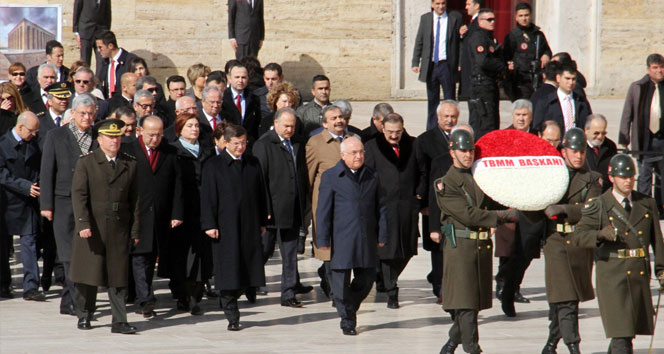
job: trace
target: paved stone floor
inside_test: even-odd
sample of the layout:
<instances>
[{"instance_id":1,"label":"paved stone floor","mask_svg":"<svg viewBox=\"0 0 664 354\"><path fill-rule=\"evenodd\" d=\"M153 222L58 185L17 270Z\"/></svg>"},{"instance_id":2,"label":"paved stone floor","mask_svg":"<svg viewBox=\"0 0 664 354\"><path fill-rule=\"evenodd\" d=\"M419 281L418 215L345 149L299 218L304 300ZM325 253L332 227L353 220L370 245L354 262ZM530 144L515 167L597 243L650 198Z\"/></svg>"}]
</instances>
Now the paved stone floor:
<instances>
[{"instance_id":1,"label":"paved stone floor","mask_svg":"<svg viewBox=\"0 0 664 354\"><path fill-rule=\"evenodd\" d=\"M372 292L362 305L358 317L359 336L351 337L341 335L337 314L318 287L317 269L320 262L310 256L309 246L306 255L300 256L299 266L302 282L316 287L313 292L299 297L306 305L301 309L282 308L279 301L280 273L281 265L277 254L266 266L269 296L259 296L256 305L248 304L244 298L240 301L241 323L246 328L239 332L226 332L227 323L214 298L202 301L203 316L194 316L176 311L164 279L156 279L155 286L158 300L157 317L147 320L133 313L133 306L128 307L128 319L141 331L136 335L110 334L110 307L105 293L100 293L92 331L77 331L75 317L58 315L60 288L56 286L48 292L48 301L40 303L21 300L21 267L16 257L12 262L16 299L0 301L0 353L309 353L437 353L446 339L452 321L436 302L426 278L429 268L429 253L420 249L420 254L412 259L399 280L401 309L386 309L386 295ZM521 292L531 300L531 304L517 304L518 317L509 319L503 315L498 301L494 299L493 308L480 312L480 343L485 353L539 353L547 337L548 321L548 307L545 299L543 258L533 262L526 275ZM607 346L596 300L580 304L581 349L585 353L604 353ZM413 135L423 131L425 102L394 102L395 109L404 115L408 129ZM590 100L596 111L605 113L610 121L610 137L615 137L622 104L622 100ZM354 121L359 127L366 126L374 102L356 102ZM664 353L664 313L657 324L659 334L655 338L654 353ZM636 354L646 354L651 336L640 336L634 341ZM501 102L503 117L509 117L509 102ZM651 281L653 301L657 300L656 281ZM461 121L465 121L467 116L464 102ZM502 126L509 125L508 119L503 119ZM561 342L560 353L567 352Z\"/></svg>"}]
</instances>

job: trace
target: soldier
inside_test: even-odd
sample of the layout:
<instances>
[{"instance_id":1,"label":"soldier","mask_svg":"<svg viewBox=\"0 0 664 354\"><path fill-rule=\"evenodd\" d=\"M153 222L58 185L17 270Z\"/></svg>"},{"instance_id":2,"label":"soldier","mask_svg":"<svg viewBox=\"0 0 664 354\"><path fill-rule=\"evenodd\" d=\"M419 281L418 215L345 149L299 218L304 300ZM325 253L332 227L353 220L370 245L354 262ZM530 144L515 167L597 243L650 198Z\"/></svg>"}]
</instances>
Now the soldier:
<instances>
[{"instance_id":1,"label":"soldier","mask_svg":"<svg viewBox=\"0 0 664 354\"><path fill-rule=\"evenodd\" d=\"M139 227L138 184L136 162L133 156L119 152L121 141L123 121L115 119L108 119L95 126L99 148L81 157L76 166L72 183L72 201L75 223L75 233L71 261L70 278L76 285L75 298L79 329L88 330L92 328L90 322L96 307L96 297L98 286L107 286L112 316L112 333L133 334L137 329L127 323L125 300L127 292L130 236L134 244L138 243Z\"/></svg>"},{"instance_id":2,"label":"soldier","mask_svg":"<svg viewBox=\"0 0 664 354\"><path fill-rule=\"evenodd\" d=\"M468 40L471 68L471 97L469 101L469 109L470 113L469 122L473 128L478 138L491 131L499 128L499 94L497 82L498 77L502 75L506 68L501 52L500 46L493 36L496 18L492 9L481 9L478 16L478 29L472 32Z\"/></svg>"},{"instance_id":3,"label":"soldier","mask_svg":"<svg viewBox=\"0 0 664 354\"><path fill-rule=\"evenodd\" d=\"M441 231L445 234L443 276L443 308L447 311L451 311L454 323L449 332L449 339L440 352L453 354L459 343L463 344L464 351L468 353L480 353L477 318L479 310L492 308L492 242L490 238L490 228L518 218L518 212L512 209L506 210L486 210L487 207L496 209L497 205L484 195L473 179L470 170L474 160L474 142L471 133L458 127L453 129L450 138L450 155L453 161L453 168L449 169L445 176L435 181L437 203L441 210ZM432 232L431 236L434 242L440 242L440 236Z\"/></svg>"},{"instance_id":4,"label":"soldier","mask_svg":"<svg viewBox=\"0 0 664 354\"><path fill-rule=\"evenodd\" d=\"M511 75L512 81L511 92L508 92L512 101L523 98L529 99L535 90L540 86L542 69L549 61L552 54L545 36L538 27L531 22L532 9L530 4L522 2L518 4L515 9L515 15L516 27L507 34L504 41L504 53Z\"/></svg>"},{"instance_id":5,"label":"soldier","mask_svg":"<svg viewBox=\"0 0 664 354\"><path fill-rule=\"evenodd\" d=\"M653 308L649 284L651 272L648 245L652 246L655 257L655 271L661 287L664 288L664 245L659 223L658 211L654 199L633 190L636 170L633 160L628 155L620 154L611 158L608 175L614 186L599 197L586 204L574 235L574 242L582 247L597 248L596 257L596 287L601 317L607 338L611 338L608 352L612 354L632 353L632 341L636 334L654 335Z\"/></svg>"},{"instance_id":6,"label":"soldier","mask_svg":"<svg viewBox=\"0 0 664 354\"><path fill-rule=\"evenodd\" d=\"M584 167L587 142L584 131L579 128L572 128L564 135L562 153L569 171L570 179L568 190L559 202L546 208L544 212L549 219L546 231L547 236L544 244L546 293L549 304L549 337L543 350L543 354L556 353L557 342L562 338L572 354L579 353L578 303L593 299L594 295L591 282L593 251L575 246L572 241L574 226L581 218L581 210L586 201L601 194L601 187L599 183L599 174L588 170Z\"/></svg>"}]
</instances>

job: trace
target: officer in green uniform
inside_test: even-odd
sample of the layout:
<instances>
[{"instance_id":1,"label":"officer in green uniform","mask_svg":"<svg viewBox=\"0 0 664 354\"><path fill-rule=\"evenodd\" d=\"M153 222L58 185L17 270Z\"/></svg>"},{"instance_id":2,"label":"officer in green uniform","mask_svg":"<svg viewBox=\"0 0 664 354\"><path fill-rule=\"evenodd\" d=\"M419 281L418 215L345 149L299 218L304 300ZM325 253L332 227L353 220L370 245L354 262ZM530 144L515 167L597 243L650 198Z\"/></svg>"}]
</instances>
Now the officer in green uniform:
<instances>
[{"instance_id":1,"label":"officer in green uniform","mask_svg":"<svg viewBox=\"0 0 664 354\"><path fill-rule=\"evenodd\" d=\"M84 330L91 329L90 321L94 312L98 285L107 287L112 316L112 333L135 333L137 328L128 324L125 305L126 289L128 282L128 271L130 238L137 244L139 231L138 184L136 173L136 161L132 156L119 152L121 142L123 122L117 119L109 119L101 122L94 127L100 147L78 159L72 182L72 200L75 222L70 277L75 284L75 299L78 318L78 328Z\"/></svg>"},{"instance_id":2,"label":"officer in green uniform","mask_svg":"<svg viewBox=\"0 0 664 354\"><path fill-rule=\"evenodd\" d=\"M480 310L492 308L492 269L493 249L489 228L518 219L518 212L512 209L506 210L489 210L501 207L485 195L476 184L470 170L474 160L474 140L470 132L459 126L452 131L450 138L450 154L453 160L453 167L449 169L445 176L435 181L436 197L441 210L441 231L444 236L443 297L443 308L452 313L454 323L449 332L449 339L441 349L441 353L453 353L461 342L466 353L480 353L477 317Z\"/></svg>"},{"instance_id":3,"label":"officer in green uniform","mask_svg":"<svg viewBox=\"0 0 664 354\"><path fill-rule=\"evenodd\" d=\"M587 142L584 131L579 128L569 129L563 139L562 155L568 168L570 180L566 193L558 203L547 207L544 211L548 219L547 226L547 235L543 248L545 260L545 274L546 294L550 309L549 314L549 337L542 353L547 354L555 353L558 342L562 337L571 354L579 353L578 306L580 302L591 300L594 296L591 280L592 274L593 251L575 246L572 241L575 224L581 219L581 211L586 201L601 194L601 187L598 173L589 171L584 167Z\"/></svg>"},{"instance_id":4,"label":"officer in green uniform","mask_svg":"<svg viewBox=\"0 0 664 354\"><path fill-rule=\"evenodd\" d=\"M660 227L658 211L655 200L634 190L636 168L632 159L629 155L620 154L611 158L608 175L613 187L597 198L586 204L582 212L583 216L576 229L574 236L575 243L582 247L596 248L596 286L600 312L606 336L611 339L608 352L612 354L633 353L632 342L635 335L654 335L654 317L650 286L651 271L648 246L652 247L654 255L655 273L659 281L660 287L664 287L664 244Z\"/></svg>"}]
</instances>

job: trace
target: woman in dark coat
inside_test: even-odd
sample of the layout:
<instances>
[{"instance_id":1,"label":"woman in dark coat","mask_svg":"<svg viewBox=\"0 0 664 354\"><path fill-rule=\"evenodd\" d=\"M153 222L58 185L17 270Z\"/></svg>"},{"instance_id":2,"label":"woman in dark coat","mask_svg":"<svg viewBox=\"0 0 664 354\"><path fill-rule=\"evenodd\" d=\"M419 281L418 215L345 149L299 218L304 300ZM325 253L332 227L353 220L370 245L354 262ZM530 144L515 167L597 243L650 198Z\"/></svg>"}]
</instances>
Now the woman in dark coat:
<instances>
[{"instance_id":1,"label":"woman in dark coat","mask_svg":"<svg viewBox=\"0 0 664 354\"><path fill-rule=\"evenodd\" d=\"M426 185L426 175L419 170L415 156L414 143L415 139L407 134L404 130L402 117L395 113L389 113L383 120L384 129L382 134L378 134L365 144L366 154L365 164L376 170L379 177L379 187L384 198L387 210L387 220L388 240L384 247L378 248L379 265L379 279L382 278L385 290L388 296L388 308L398 308L398 292L397 279L409 261L411 257L417 254L417 249L419 233L418 226L418 212L423 207L421 198L416 197L424 195L426 189L418 194L418 189Z\"/></svg>"},{"instance_id":2,"label":"woman in dark coat","mask_svg":"<svg viewBox=\"0 0 664 354\"><path fill-rule=\"evenodd\" d=\"M185 113L178 116L175 122L175 130L178 140L173 143L177 150L177 155L182 174L184 205L184 218L182 226L177 227L170 243L172 279L173 284L172 289L175 296L178 300L178 309L189 310L195 315L202 314L198 304L201 300L205 288L204 284L212 275L212 260L210 246L210 242L201 229L200 218L200 187L202 167L206 160L214 155L214 149L208 144L200 144L199 139L199 122L198 115Z\"/></svg>"}]
</instances>

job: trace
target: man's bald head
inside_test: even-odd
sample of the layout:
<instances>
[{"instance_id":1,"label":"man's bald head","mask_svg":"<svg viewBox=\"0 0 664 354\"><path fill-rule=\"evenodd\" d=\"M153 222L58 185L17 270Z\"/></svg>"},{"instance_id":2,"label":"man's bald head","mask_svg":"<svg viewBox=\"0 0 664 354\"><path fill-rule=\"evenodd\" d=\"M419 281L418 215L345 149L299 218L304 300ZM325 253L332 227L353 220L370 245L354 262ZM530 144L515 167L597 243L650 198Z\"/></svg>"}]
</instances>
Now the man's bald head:
<instances>
[{"instance_id":1,"label":"man's bald head","mask_svg":"<svg viewBox=\"0 0 664 354\"><path fill-rule=\"evenodd\" d=\"M27 111L20 114L17 118L17 122L15 127L15 131L23 140L28 141L32 140L38 132L39 128L39 119L35 114L30 111Z\"/></svg>"},{"instance_id":2,"label":"man's bald head","mask_svg":"<svg viewBox=\"0 0 664 354\"><path fill-rule=\"evenodd\" d=\"M141 124L141 129L140 133L143 141L146 146L151 149L157 149L161 143L163 135L163 124L162 119L154 115L150 115L142 119Z\"/></svg>"},{"instance_id":3,"label":"man's bald head","mask_svg":"<svg viewBox=\"0 0 664 354\"><path fill-rule=\"evenodd\" d=\"M144 117L141 123L141 127L145 129L146 128L164 129L163 128L163 122L161 118L157 116L153 115L149 115L151 116Z\"/></svg>"},{"instance_id":4,"label":"man's bald head","mask_svg":"<svg viewBox=\"0 0 664 354\"><path fill-rule=\"evenodd\" d=\"M134 95L136 91L135 85L138 79L138 77L136 74L129 72L125 73L121 76L122 91L125 95L126 96L132 98Z\"/></svg>"},{"instance_id":5,"label":"man's bald head","mask_svg":"<svg viewBox=\"0 0 664 354\"><path fill-rule=\"evenodd\" d=\"M184 113L188 113L195 114L197 113L197 109L196 104L194 98L193 98L189 96L185 96L178 98L175 104L176 115L178 115Z\"/></svg>"}]
</instances>

